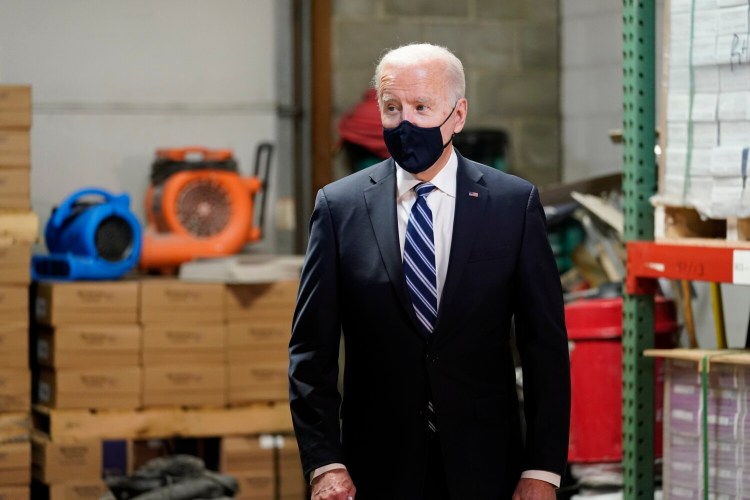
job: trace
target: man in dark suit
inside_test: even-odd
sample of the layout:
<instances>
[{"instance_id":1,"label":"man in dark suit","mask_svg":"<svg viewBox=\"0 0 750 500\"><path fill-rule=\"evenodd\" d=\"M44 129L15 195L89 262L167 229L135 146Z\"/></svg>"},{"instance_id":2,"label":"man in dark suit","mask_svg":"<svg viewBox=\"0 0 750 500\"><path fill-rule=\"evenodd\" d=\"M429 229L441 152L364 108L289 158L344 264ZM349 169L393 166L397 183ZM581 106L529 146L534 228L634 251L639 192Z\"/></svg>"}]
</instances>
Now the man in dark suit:
<instances>
[{"instance_id":1,"label":"man in dark suit","mask_svg":"<svg viewBox=\"0 0 750 500\"><path fill-rule=\"evenodd\" d=\"M462 157L451 145L452 137L463 129L467 114L464 73L460 61L445 48L416 43L389 52L379 61L374 80L390 159L324 187L317 195L290 343L290 404L304 470L312 483L313 499L408 500L553 499L565 466L568 442L570 391L568 354L560 280L546 234L544 215L536 188L527 182ZM520 420L510 333L513 318L524 381L525 436ZM343 330L345 353L343 401L337 389L339 340Z\"/></svg>"}]
</instances>

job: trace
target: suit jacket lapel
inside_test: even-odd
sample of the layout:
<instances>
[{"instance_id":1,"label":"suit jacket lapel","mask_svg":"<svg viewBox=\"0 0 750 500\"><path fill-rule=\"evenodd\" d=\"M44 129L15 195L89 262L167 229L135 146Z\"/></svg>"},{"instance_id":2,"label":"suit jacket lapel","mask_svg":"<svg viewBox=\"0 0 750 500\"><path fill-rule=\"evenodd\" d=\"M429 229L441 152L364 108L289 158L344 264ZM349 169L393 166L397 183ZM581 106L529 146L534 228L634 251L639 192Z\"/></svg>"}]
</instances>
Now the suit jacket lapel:
<instances>
[{"instance_id":1,"label":"suit jacket lapel","mask_svg":"<svg viewBox=\"0 0 750 500\"><path fill-rule=\"evenodd\" d=\"M470 254L476 235L480 232L482 225L482 218L489 194L487 188L481 183L482 173L458 154L458 165L456 189L456 199L450 256L446 278L443 288L435 331L437 334L444 323L452 299L458 291L458 286Z\"/></svg>"},{"instance_id":2,"label":"suit jacket lapel","mask_svg":"<svg viewBox=\"0 0 750 500\"><path fill-rule=\"evenodd\" d=\"M415 327L415 332L419 333L418 321L416 317L406 285L403 269L398 230L396 207L396 189L395 166L393 160L389 159L376 168L370 176L372 184L363 190L369 217L386 271L398 298Z\"/></svg>"}]
</instances>

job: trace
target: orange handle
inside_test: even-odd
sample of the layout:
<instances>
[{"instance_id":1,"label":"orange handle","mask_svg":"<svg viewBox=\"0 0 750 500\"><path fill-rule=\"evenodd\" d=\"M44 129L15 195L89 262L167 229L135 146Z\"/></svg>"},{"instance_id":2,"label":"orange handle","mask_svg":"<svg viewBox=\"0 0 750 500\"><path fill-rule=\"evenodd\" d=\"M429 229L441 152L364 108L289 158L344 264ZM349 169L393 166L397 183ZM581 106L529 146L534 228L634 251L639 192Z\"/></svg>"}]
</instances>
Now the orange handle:
<instances>
[{"instance_id":1,"label":"orange handle","mask_svg":"<svg viewBox=\"0 0 750 500\"><path fill-rule=\"evenodd\" d=\"M156 154L158 158L163 158L175 161L184 161L188 155L199 155L205 161L223 161L231 159L233 155L232 150L226 149L211 149L200 146L189 146L180 148L165 148L157 149Z\"/></svg>"}]
</instances>

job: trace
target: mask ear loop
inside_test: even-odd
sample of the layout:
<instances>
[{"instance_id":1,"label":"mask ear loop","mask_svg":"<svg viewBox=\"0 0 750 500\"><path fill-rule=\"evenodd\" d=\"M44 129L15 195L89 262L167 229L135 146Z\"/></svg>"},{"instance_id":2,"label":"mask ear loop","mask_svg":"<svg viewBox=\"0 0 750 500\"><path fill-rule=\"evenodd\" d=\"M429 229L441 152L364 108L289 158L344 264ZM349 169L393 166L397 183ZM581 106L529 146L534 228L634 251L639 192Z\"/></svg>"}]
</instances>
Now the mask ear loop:
<instances>
[{"instance_id":1,"label":"mask ear loop","mask_svg":"<svg viewBox=\"0 0 750 500\"><path fill-rule=\"evenodd\" d=\"M458 101L456 101L451 111L444 121L438 126L441 127L444 125L451 116L455 110L457 106Z\"/></svg>"},{"instance_id":2,"label":"mask ear loop","mask_svg":"<svg viewBox=\"0 0 750 500\"><path fill-rule=\"evenodd\" d=\"M453 140L457 134L456 133L452 133L451 136L447 142L443 145L443 149L445 149Z\"/></svg>"},{"instance_id":3,"label":"mask ear loop","mask_svg":"<svg viewBox=\"0 0 750 500\"><path fill-rule=\"evenodd\" d=\"M458 101L457 100L451 111L444 121L437 127L439 128L443 126L451 116L455 110L457 106ZM443 149L444 149L452 142L456 135L455 131L453 134L452 132L450 139L443 145Z\"/></svg>"}]
</instances>

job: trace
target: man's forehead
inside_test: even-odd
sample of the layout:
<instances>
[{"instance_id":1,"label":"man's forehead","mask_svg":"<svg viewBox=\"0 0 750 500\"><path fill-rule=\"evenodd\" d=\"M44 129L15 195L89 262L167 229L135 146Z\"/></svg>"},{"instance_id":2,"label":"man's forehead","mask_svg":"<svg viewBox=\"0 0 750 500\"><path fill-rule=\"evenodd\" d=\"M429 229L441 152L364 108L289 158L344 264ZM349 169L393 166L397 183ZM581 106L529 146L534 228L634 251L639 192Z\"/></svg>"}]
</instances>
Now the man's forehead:
<instances>
[{"instance_id":1,"label":"man's forehead","mask_svg":"<svg viewBox=\"0 0 750 500\"><path fill-rule=\"evenodd\" d=\"M379 86L381 101L406 99L410 101L426 103L440 99L445 92L445 79L437 68L427 68L421 65L397 66L388 65L384 67L380 77Z\"/></svg>"},{"instance_id":2,"label":"man's forehead","mask_svg":"<svg viewBox=\"0 0 750 500\"><path fill-rule=\"evenodd\" d=\"M405 100L414 102L419 103L431 103L441 96L438 95L424 95L420 94L414 95L408 95L405 96ZM399 101L403 98L397 93L390 92L384 89L381 95L381 99L385 102L390 101Z\"/></svg>"}]
</instances>

